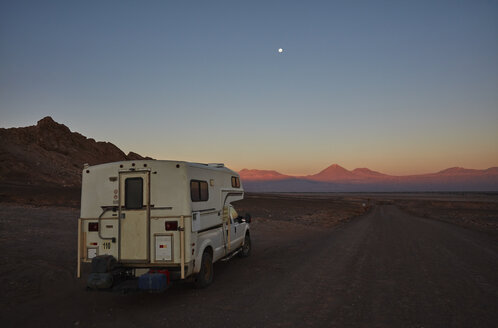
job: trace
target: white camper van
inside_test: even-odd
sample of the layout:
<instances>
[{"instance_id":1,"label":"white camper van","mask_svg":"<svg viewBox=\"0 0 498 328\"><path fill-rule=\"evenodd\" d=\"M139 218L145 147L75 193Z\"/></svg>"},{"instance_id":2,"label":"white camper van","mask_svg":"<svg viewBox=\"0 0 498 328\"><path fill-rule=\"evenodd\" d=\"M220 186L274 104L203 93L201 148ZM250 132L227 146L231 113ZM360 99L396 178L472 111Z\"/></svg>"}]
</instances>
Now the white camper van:
<instances>
[{"instance_id":1,"label":"white camper van","mask_svg":"<svg viewBox=\"0 0 498 328\"><path fill-rule=\"evenodd\" d=\"M222 164L203 164L178 161L150 160L137 160L117 162L85 167L82 174L81 216L78 223L78 261L77 276L81 277L81 262L92 262L92 271L88 283L89 287L97 289L109 289L124 277L131 278L149 274L147 285L154 286L151 271L169 283L170 279L192 279L197 287L204 287L210 284L213 278L213 263L221 259L230 258L236 254L244 257L249 255L251 248L249 227L250 216L240 217L230 203L243 198L244 194L239 175Z\"/></svg>"}]
</instances>

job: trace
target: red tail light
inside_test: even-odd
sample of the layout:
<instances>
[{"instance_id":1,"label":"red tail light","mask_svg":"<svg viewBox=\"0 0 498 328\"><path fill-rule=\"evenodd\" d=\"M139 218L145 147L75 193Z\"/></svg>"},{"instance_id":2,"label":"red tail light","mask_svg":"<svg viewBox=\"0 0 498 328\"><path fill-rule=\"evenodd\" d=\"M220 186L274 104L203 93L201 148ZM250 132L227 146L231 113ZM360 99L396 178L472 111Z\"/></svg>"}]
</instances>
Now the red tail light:
<instances>
[{"instance_id":1,"label":"red tail light","mask_svg":"<svg viewBox=\"0 0 498 328\"><path fill-rule=\"evenodd\" d=\"M97 231L99 230L99 226L98 222L91 222L89 223L88 224L88 231Z\"/></svg>"},{"instance_id":2,"label":"red tail light","mask_svg":"<svg viewBox=\"0 0 498 328\"><path fill-rule=\"evenodd\" d=\"M174 230L178 230L178 222L176 221L169 221L165 222L165 230L169 231Z\"/></svg>"}]
</instances>

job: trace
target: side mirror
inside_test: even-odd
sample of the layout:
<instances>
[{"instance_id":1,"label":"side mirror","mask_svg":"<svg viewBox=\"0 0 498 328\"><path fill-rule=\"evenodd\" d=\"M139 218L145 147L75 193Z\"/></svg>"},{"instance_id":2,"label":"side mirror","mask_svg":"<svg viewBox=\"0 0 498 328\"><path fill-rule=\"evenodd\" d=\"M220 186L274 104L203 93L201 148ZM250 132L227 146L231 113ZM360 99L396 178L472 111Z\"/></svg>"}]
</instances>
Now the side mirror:
<instances>
[{"instance_id":1,"label":"side mirror","mask_svg":"<svg viewBox=\"0 0 498 328\"><path fill-rule=\"evenodd\" d=\"M247 223L251 223L251 215L248 213L245 214L245 219Z\"/></svg>"}]
</instances>

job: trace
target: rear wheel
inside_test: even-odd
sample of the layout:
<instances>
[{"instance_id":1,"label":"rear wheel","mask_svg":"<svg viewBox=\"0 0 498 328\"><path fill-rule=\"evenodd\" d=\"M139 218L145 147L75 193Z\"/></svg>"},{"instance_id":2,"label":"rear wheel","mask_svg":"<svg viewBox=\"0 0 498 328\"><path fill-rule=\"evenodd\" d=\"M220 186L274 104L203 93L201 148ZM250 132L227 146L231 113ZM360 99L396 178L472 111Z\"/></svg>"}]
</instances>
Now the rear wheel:
<instances>
[{"instance_id":1,"label":"rear wheel","mask_svg":"<svg viewBox=\"0 0 498 328\"><path fill-rule=\"evenodd\" d=\"M246 233L244 243L242 247L242 249L239 253L239 256L242 257L247 257L250 255L251 249L252 248L251 243L250 234L248 233Z\"/></svg>"},{"instance_id":2,"label":"rear wheel","mask_svg":"<svg viewBox=\"0 0 498 328\"><path fill-rule=\"evenodd\" d=\"M195 287L198 288L204 288L211 284L213 279L213 273L214 275L213 268L212 255L208 252L204 251L201 262L201 267L199 272L196 276L194 282Z\"/></svg>"}]
</instances>

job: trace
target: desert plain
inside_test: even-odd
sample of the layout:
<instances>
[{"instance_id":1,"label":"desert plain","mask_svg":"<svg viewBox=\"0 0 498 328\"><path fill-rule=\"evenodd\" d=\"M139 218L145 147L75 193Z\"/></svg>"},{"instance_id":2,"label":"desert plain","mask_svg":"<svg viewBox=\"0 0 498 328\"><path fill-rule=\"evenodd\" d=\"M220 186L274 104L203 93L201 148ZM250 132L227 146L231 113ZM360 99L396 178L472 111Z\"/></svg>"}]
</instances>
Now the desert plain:
<instances>
[{"instance_id":1,"label":"desert plain","mask_svg":"<svg viewBox=\"0 0 498 328\"><path fill-rule=\"evenodd\" d=\"M253 218L251 226L253 249L250 258L234 258L229 261L216 263L214 283L206 289L194 289L191 284L178 282L162 294L139 293L121 294L86 291L85 279L90 267L84 266L83 279L76 279L76 246L79 193L74 189L44 190L2 187L0 207L0 316L3 327L75 327L303 327L495 327L498 323L498 193L319 193L246 194L245 199L235 204L240 213L250 212Z\"/></svg>"}]
</instances>

